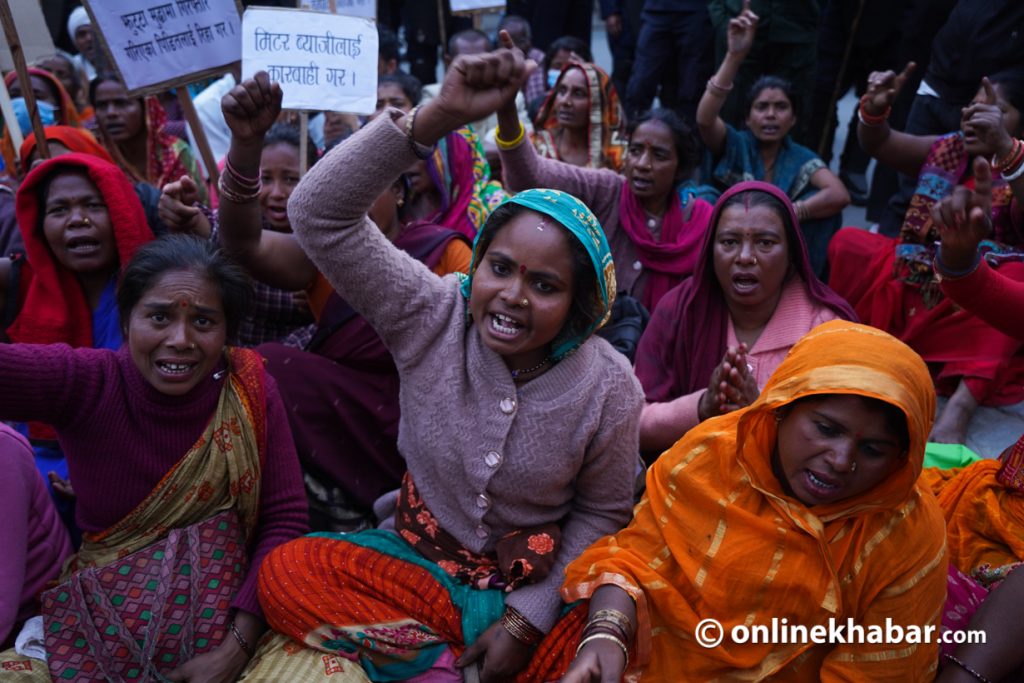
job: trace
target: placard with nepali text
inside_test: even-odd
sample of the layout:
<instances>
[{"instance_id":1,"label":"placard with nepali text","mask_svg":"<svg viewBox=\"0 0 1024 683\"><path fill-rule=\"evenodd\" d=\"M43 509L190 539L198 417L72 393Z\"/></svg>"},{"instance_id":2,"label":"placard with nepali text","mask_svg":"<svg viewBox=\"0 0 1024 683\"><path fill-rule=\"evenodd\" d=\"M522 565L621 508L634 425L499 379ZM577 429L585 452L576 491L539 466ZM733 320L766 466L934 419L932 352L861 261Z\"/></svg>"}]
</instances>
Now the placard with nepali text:
<instances>
[{"instance_id":1,"label":"placard with nepali text","mask_svg":"<svg viewBox=\"0 0 1024 683\"><path fill-rule=\"evenodd\" d=\"M221 71L241 57L241 24L236 0L83 0L130 94L142 94L192 82Z\"/></svg>"},{"instance_id":2,"label":"placard with nepali text","mask_svg":"<svg viewBox=\"0 0 1024 683\"><path fill-rule=\"evenodd\" d=\"M299 8L323 12L328 12L371 19L376 19L376 0L299 0Z\"/></svg>"},{"instance_id":3,"label":"placard with nepali text","mask_svg":"<svg viewBox=\"0 0 1024 683\"><path fill-rule=\"evenodd\" d=\"M378 36L375 23L369 19L294 9L251 7L244 12L242 30L242 78L249 78L262 69L282 87L284 109L323 110L370 114L375 110L376 100L378 52Z\"/></svg>"}]
</instances>

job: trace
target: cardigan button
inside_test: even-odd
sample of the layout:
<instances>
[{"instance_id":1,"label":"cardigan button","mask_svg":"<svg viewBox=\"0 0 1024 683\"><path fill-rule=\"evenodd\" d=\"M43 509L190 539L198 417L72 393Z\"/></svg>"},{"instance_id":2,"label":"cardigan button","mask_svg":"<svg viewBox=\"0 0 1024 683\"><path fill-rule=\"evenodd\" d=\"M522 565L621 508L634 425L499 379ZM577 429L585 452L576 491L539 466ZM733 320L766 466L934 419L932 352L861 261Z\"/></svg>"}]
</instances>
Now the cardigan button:
<instances>
[{"instance_id":1,"label":"cardigan button","mask_svg":"<svg viewBox=\"0 0 1024 683\"><path fill-rule=\"evenodd\" d=\"M656 219L654 218L649 218L647 222L647 226L652 229L656 227L657 223Z\"/></svg>"},{"instance_id":2,"label":"cardigan button","mask_svg":"<svg viewBox=\"0 0 1024 683\"><path fill-rule=\"evenodd\" d=\"M491 468L495 468L499 466L502 462L502 458L501 454L496 451L491 450L487 452L484 457L485 464Z\"/></svg>"},{"instance_id":3,"label":"cardigan button","mask_svg":"<svg viewBox=\"0 0 1024 683\"><path fill-rule=\"evenodd\" d=\"M477 507L485 510L489 508L491 504L489 498L486 494L481 493L477 496L476 501Z\"/></svg>"},{"instance_id":4,"label":"cardigan button","mask_svg":"<svg viewBox=\"0 0 1024 683\"><path fill-rule=\"evenodd\" d=\"M506 414L511 414L515 411L516 407L516 401L512 398L507 397L502 399L499 403L499 407L502 412Z\"/></svg>"},{"instance_id":5,"label":"cardigan button","mask_svg":"<svg viewBox=\"0 0 1024 683\"><path fill-rule=\"evenodd\" d=\"M488 538L489 534L488 529L483 525L481 525L476 528L475 532L479 539L484 539Z\"/></svg>"},{"instance_id":6,"label":"cardigan button","mask_svg":"<svg viewBox=\"0 0 1024 683\"><path fill-rule=\"evenodd\" d=\"M634 270L639 271L642 269L642 265L641 261L638 260L634 262L633 267Z\"/></svg>"}]
</instances>

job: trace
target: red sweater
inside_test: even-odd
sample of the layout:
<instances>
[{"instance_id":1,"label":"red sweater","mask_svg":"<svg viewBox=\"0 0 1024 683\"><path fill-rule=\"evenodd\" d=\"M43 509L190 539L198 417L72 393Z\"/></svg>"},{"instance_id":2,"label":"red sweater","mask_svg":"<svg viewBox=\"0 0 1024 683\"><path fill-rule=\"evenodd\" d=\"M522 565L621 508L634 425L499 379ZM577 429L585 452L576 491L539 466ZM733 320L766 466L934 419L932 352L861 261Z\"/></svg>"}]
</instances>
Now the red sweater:
<instances>
[{"instance_id":1,"label":"red sweater","mask_svg":"<svg viewBox=\"0 0 1024 683\"><path fill-rule=\"evenodd\" d=\"M1008 278L994 270L982 259L977 269L969 275L961 278L942 280L941 287L943 293L955 302L1001 332L1018 340L1024 340L1024 283Z\"/></svg>"},{"instance_id":2,"label":"red sweater","mask_svg":"<svg viewBox=\"0 0 1024 683\"><path fill-rule=\"evenodd\" d=\"M42 421L55 426L77 497L76 521L84 532L97 532L106 529L130 513L183 456L203 432L215 410L224 379L207 378L186 395L177 397L161 394L144 380L132 361L126 345L118 351L53 345L0 344L0 420ZM266 374L267 410L267 451L262 474L259 520L251 548L250 567L233 606L261 616L256 593L256 578L263 556L276 546L308 531L308 509L298 461L283 404L273 379Z\"/></svg>"}]
</instances>

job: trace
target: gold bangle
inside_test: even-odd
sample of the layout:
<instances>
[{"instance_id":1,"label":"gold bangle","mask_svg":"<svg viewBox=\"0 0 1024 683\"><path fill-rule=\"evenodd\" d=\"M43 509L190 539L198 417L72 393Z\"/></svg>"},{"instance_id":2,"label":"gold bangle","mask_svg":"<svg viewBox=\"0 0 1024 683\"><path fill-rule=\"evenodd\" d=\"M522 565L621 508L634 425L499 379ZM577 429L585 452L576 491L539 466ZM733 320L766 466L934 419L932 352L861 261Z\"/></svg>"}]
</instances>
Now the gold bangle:
<instances>
[{"instance_id":1,"label":"gold bangle","mask_svg":"<svg viewBox=\"0 0 1024 683\"><path fill-rule=\"evenodd\" d=\"M711 90L715 93L724 96L728 96L733 89L734 85L732 83L727 87L721 86L715 79L713 75L707 82L707 89Z\"/></svg>"},{"instance_id":2,"label":"gold bangle","mask_svg":"<svg viewBox=\"0 0 1024 683\"><path fill-rule=\"evenodd\" d=\"M609 625L613 626L620 630L624 638L630 638L633 630L633 626L626 614L618 610L612 609L602 609L597 611L591 616L586 625L584 630L587 631L592 628L600 626Z\"/></svg>"},{"instance_id":3,"label":"gold bangle","mask_svg":"<svg viewBox=\"0 0 1024 683\"><path fill-rule=\"evenodd\" d=\"M629 660L628 647L620 638L612 634L603 632L599 632L590 635L584 638L579 644L576 651L576 656L578 656L581 650L590 642L597 640L609 640L614 642L619 646L623 653L626 667L628 667Z\"/></svg>"},{"instance_id":4,"label":"gold bangle","mask_svg":"<svg viewBox=\"0 0 1024 683\"><path fill-rule=\"evenodd\" d=\"M516 640L526 645L531 646L535 645L543 639L544 634L530 623L522 614L510 606L507 606L500 620L501 624L509 634L513 636Z\"/></svg>"},{"instance_id":5,"label":"gold bangle","mask_svg":"<svg viewBox=\"0 0 1024 683\"><path fill-rule=\"evenodd\" d=\"M516 138L510 141L506 141L501 138L501 132L500 127L496 127L495 132L495 141L499 149L507 150L518 146L523 140L525 136L525 128L520 122L520 131Z\"/></svg>"},{"instance_id":6,"label":"gold bangle","mask_svg":"<svg viewBox=\"0 0 1024 683\"><path fill-rule=\"evenodd\" d=\"M422 105L417 105L410 110L405 116L404 131L409 143L411 149L416 157L420 159L428 159L433 153L432 145L426 153L422 152L419 145L413 137L415 120Z\"/></svg>"}]
</instances>

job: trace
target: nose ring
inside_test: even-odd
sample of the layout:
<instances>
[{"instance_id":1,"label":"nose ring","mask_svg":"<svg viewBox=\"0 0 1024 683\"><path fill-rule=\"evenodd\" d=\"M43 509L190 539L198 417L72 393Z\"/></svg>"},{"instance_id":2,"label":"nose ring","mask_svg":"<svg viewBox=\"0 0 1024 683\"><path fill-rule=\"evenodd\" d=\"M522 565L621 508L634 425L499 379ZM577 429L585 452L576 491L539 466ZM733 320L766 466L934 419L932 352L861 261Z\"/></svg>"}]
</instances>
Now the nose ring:
<instances>
[{"instance_id":1,"label":"nose ring","mask_svg":"<svg viewBox=\"0 0 1024 683\"><path fill-rule=\"evenodd\" d=\"M190 343L189 345L189 349L191 350L195 350L197 348L197 344L195 343Z\"/></svg>"},{"instance_id":2,"label":"nose ring","mask_svg":"<svg viewBox=\"0 0 1024 683\"><path fill-rule=\"evenodd\" d=\"M857 467L857 463L858 462L854 461L851 464L850 469L851 473L855 472Z\"/></svg>"},{"instance_id":3,"label":"nose ring","mask_svg":"<svg viewBox=\"0 0 1024 683\"><path fill-rule=\"evenodd\" d=\"M525 308L529 306L529 302L528 298L524 298L520 303L521 307Z\"/></svg>"},{"instance_id":4,"label":"nose ring","mask_svg":"<svg viewBox=\"0 0 1024 683\"><path fill-rule=\"evenodd\" d=\"M88 217L84 217L86 218L83 218L82 223L87 226L91 225L91 222L89 218Z\"/></svg>"}]
</instances>

